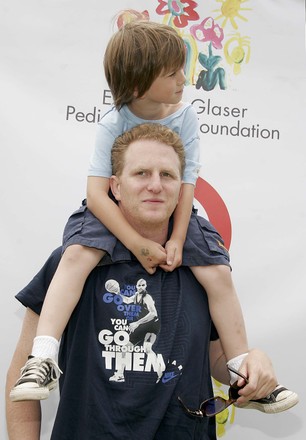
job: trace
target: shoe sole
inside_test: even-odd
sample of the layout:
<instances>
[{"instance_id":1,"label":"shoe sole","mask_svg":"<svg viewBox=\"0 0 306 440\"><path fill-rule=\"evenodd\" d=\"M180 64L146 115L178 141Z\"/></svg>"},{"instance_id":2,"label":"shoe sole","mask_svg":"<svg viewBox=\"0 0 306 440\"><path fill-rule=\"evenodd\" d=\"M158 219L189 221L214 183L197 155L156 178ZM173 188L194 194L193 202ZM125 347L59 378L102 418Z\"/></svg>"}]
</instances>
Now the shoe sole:
<instances>
[{"instance_id":1,"label":"shoe sole","mask_svg":"<svg viewBox=\"0 0 306 440\"><path fill-rule=\"evenodd\" d=\"M48 398L51 391L55 389L58 383L54 382L48 385L48 387L40 388L19 388L13 389L10 393L9 397L12 402L24 401L39 400L44 400Z\"/></svg>"},{"instance_id":2,"label":"shoe sole","mask_svg":"<svg viewBox=\"0 0 306 440\"><path fill-rule=\"evenodd\" d=\"M298 395L294 392L293 394L282 401L271 403L273 404L264 404L254 401L249 401L248 403L241 405L234 405L238 408L247 409L255 409L268 414L273 414L285 411L291 408L296 405L299 401Z\"/></svg>"}]
</instances>

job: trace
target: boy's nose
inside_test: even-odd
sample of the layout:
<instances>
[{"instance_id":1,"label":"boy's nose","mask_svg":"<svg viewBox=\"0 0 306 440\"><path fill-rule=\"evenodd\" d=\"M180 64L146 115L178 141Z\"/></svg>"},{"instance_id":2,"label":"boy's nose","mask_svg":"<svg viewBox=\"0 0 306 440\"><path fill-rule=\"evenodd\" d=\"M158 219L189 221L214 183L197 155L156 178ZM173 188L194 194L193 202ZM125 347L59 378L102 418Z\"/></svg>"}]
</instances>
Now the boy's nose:
<instances>
[{"instance_id":1,"label":"boy's nose","mask_svg":"<svg viewBox=\"0 0 306 440\"><path fill-rule=\"evenodd\" d=\"M181 69L178 73L177 80L178 84L184 84L186 80L186 75L185 77L184 69Z\"/></svg>"}]
</instances>

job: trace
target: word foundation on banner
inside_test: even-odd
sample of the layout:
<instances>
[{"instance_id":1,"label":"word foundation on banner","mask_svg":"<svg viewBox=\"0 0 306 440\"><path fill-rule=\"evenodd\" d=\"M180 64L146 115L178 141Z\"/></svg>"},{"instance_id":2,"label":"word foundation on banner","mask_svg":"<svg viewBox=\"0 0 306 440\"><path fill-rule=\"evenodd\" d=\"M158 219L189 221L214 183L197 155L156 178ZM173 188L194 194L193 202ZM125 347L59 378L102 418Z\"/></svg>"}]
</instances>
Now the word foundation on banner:
<instances>
[{"instance_id":1,"label":"word foundation on banner","mask_svg":"<svg viewBox=\"0 0 306 440\"><path fill-rule=\"evenodd\" d=\"M205 123L201 123L201 116L199 116L199 127L202 134L209 134L223 136L228 136L248 138L257 138L275 140L280 140L280 131L277 129L270 129L266 127L262 127L257 122L250 125L241 122L249 111L247 107L234 107L215 105L214 106L210 98L206 101L202 99L198 98L192 101L192 105L195 107L197 114L205 117ZM102 110L95 106L88 112L81 111L73 105L67 105L66 110L66 120L81 123L97 123L102 119L103 115L112 104L112 98L109 90L104 90L102 104L107 108ZM215 118L220 117L230 119L235 119L234 124L214 123L207 122L207 116Z\"/></svg>"},{"instance_id":2,"label":"word foundation on banner","mask_svg":"<svg viewBox=\"0 0 306 440\"><path fill-rule=\"evenodd\" d=\"M215 117L236 118L234 119L240 118L232 125L226 124L202 123L199 117L200 127L200 132L203 134L210 134L222 136L238 136L246 138L257 138L275 140L280 140L280 131L277 129L262 128L258 123L247 126L242 123L241 121L245 116L248 109L244 107L243 108L226 106L212 105L210 98L207 102L201 99L196 99L192 101L192 103L196 110L198 115L210 116Z\"/></svg>"}]
</instances>

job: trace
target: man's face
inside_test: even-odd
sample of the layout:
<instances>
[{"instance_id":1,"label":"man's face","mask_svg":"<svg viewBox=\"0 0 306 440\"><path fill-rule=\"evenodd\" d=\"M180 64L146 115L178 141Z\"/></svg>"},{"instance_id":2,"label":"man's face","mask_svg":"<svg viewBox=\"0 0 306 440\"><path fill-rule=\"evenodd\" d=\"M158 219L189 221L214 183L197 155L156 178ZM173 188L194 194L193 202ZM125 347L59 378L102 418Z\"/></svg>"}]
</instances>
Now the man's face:
<instances>
[{"instance_id":1,"label":"man's face","mask_svg":"<svg viewBox=\"0 0 306 440\"><path fill-rule=\"evenodd\" d=\"M136 225L146 225L157 226L166 225L178 202L181 187L180 164L177 154L172 147L154 140L139 140L130 144L125 153L125 162L121 176L117 177L113 176L111 182L113 192L116 198L120 203L120 207L125 216L130 223Z\"/></svg>"}]
</instances>

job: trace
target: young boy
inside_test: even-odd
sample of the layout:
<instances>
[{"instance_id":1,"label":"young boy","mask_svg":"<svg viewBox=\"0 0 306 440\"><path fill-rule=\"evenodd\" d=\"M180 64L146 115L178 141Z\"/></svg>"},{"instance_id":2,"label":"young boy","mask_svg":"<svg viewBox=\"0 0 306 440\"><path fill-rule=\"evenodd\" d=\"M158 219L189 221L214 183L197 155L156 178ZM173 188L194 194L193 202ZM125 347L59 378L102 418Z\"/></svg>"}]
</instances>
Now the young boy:
<instances>
[{"instance_id":1,"label":"young boy","mask_svg":"<svg viewBox=\"0 0 306 440\"><path fill-rule=\"evenodd\" d=\"M172 27L147 21L135 22L124 25L111 39L106 50L104 60L105 74L116 105L99 122L96 145L90 164L87 191L87 203L71 216L64 231L63 256L48 291L41 314L31 355L11 393L11 399L15 401L47 398L51 387L60 373L54 360L58 351L59 340L72 312L80 297L87 276L107 252L111 255L117 238L130 250L149 273L153 274L158 266L167 271L171 271L181 264L183 246L193 250L193 242L204 244L200 254L215 255L214 265L209 264L202 270L195 266L190 268L207 292L211 315L220 337L230 367L238 369L248 349L247 338L240 306L230 274L230 267L223 264L224 258L219 258L220 252L229 260L228 254L219 235L208 222L192 213L194 190L200 167L198 125L196 113L192 106L181 101L185 83L184 66L186 49L182 39ZM112 174L111 149L116 137L135 126L146 122L155 122L166 125L179 134L184 144L186 159L186 166L183 178L184 183L180 199L174 214L173 232L164 246L143 237L130 226L115 203L109 196L109 179ZM158 184L148 190L150 197L145 203L161 203ZM282 401L294 393L282 389ZM288 406L278 410L272 399L273 412L286 409L293 405L288 400ZM258 409L266 412L264 404L259 404ZM230 382L236 382L237 376L233 375ZM109 230L114 236L111 245ZM141 170L144 176L147 170Z\"/></svg>"}]
</instances>

